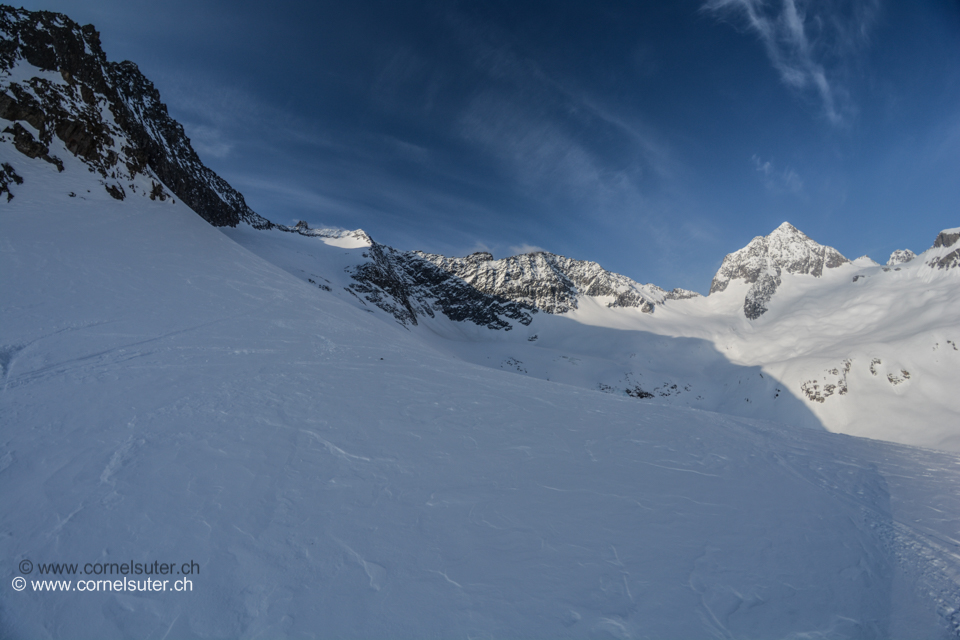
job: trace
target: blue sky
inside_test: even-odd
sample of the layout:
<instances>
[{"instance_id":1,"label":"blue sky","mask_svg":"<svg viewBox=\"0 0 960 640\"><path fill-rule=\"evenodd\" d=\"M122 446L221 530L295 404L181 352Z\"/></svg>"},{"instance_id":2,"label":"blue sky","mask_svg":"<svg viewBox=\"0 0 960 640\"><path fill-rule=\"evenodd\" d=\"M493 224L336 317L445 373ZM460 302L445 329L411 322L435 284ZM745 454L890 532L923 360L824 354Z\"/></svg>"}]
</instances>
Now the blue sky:
<instances>
[{"instance_id":1,"label":"blue sky","mask_svg":"<svg viewBox=\"0 0 960 640\"><path fill-rule=\"evenodd\" d=\"M927 249L940 229L960 225L960 2L929 2L758 0L647 2L364 2L72 1L26 2L26 8L63 11L79 22L96 24L109 59L132 59L155 84L205 162L244 194L253 209L274 221L357 228L394 247L457 255L488 249L498 258L535 247L598 263L640 281L705 291L723 256L788 220L819 242L833 246L852 259L865 253L882 263L895 248Z\"/></svg>"}]
</instances>

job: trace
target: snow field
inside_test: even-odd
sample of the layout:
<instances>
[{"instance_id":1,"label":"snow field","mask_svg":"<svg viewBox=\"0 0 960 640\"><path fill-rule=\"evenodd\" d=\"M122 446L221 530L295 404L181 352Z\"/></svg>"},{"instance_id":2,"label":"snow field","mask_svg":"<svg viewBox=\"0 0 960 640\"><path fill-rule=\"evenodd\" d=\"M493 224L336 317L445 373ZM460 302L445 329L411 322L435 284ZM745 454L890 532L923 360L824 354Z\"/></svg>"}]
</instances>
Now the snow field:
<instances>
[{"instance_id":1,"label":"snow field","mask_svg":"<svg viewBox=\"0 0 960 640\"><path fill-rule=\"evenodd\" d=\"M61 177L14 157L27 182L0 214L0 349L4 357L0 399L0 567L8 585L23 558L34 562L195 561L202 566L191 593L51 593L0 591L0 636L6 637L693 637L953 637L957 621L960 466L955 456L697 410L647 403L462 362L403 329L252 254L179 204L65 195L90 179L70 165Z\"/></svg>"}]
</instances>

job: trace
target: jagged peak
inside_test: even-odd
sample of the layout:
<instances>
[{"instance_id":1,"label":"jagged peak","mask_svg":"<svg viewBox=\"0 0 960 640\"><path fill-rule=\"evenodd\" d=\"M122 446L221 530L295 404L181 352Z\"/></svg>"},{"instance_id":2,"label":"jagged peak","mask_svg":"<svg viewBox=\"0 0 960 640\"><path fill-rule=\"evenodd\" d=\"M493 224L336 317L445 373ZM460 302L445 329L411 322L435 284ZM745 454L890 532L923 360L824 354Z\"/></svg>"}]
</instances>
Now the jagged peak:
<instances>
[{"instance_id":1,"label":"jagged peak","mask_svg":"<svg viewBox=\"0 0 960 640\"><path fill-rule=\"evenodd\" d=\"M911 261L916 258L916 254L912 251L908 249L900 249L892 252L885 266L894 266L910 262Z\"/></svg>"},{"instance_id":2,"label":"jagged peak","mask_svg":"<svg viewBox=\"0 0 960 640\"><path fill-rule=\"evenodd\" d=\"M652 313L656 307L668 300L684 299L698 294L676 289L669 293L654 285L642 285L623 275L608 271L596 262L575 259L539 250L495 260L489 252L478 252L463 258L451 258L419 252L414 252L444 270L460 278L481 292L516 301L548 313L561 314L578 308L578 296L607 298L607 307L635 307L646 313Z\"/></svg>"},{"instance_id":3,"label":"jagged peak","mask_svg":"<svg viewBox=\"0 0 960 640\"><path fill-rule=\"evenodd\" d=\"M44 71L65 71L79 80L87 82L97 82L102 75L98 69L106 64L106 57L101 46L99 34L93 25L81 26L64 14L46 11L32 11L0 4L0 32L6 36L0 50L0 67L7 70L19 59L24 59L30 64ZM91 56L97 68L88 63Z\"/></svg>"},{"instance_id":4,"label":"jagged peak","mask_svg":"<svg viewBox=\"0 0 960 640\"><path fill-rule=\"evenodd\" d=\"M820 277L824 270L838 267L850 261L834 248L819 244L788 222L784 222L767 236L757 236L744 248L727 255L711 284L710 294L725 291L731 281L740 280L752 285L745 300L745 315L751 319L757 318L767 310L766 304L780 286L782 273Z\"/></svg>"},{"instance_id":5,"label":"jagged peak","mask_svg":"<svg viewBox=\"0 0 960 640\"><path fill-rule=\"evenodd\" d=\"M773 236L777 234L798 234L806 239L807 236L797 228L786 220L775 229L771 232L770 236Z\"/></svg>"}]
</instances>

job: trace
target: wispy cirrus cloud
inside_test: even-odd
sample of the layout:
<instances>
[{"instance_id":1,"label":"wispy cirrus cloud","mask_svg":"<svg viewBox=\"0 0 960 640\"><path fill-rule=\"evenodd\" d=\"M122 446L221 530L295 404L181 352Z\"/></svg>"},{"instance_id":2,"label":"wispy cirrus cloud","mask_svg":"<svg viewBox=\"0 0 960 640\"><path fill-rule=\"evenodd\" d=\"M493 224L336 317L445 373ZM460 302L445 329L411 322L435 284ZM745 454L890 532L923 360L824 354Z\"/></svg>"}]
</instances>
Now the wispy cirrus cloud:
<instances>
[{"instance_id":1,"label":"wispy cirrus cloud","mask_svg":"<svg viewBox=\"0 0 960 640\"><path fill-rule=\"evenodd\" d=\"M803 182L799 175L792 168L788 167L781 169L776 168L772 161L764 161L757 155L753 155L751 159L757 172L762 176L765 185L768 190L775 193L781 193L786 192L794 194L800 194L803 190Z\"/></svg>"},{"instance_id":2,"label":"wispy cirrus cloud","mask_svg":"<svg viewBox=\"0 0 960 640\"><path fill-rule=\"evenodd\" d=\"M234 144L226 139L222 131L218 129L205 125L196 125L186 121L182 124L186 129L190 131L190 139L195 151L202 157L226 158L234 148Z\"/></svg>"},{"instance_id":3,"label":"wispy cirrus cloud","mask_svg":"<svg viewBox=\"0 0 960 640\"><path fill-rule=\"evenodd\" d=\"M483 82L484 90L476 91L457 119L460 136L497 159L519 183L575 197L587 195L605 200L629 200L634 206L641 191L648 192L650 179L669 180L676 175L678 162L670 146L657 131L643 123L635 106L624 115L578 85L575 75L547 69L537 57L522 52L512 35L495 25L468 18L452 11L449 17L451 28L457 32L459 42Z\"/></svg>"},{"instance_id":4,"label":"wispy cirrus cloud","mask_svg":"<svg viewBox=\"0 0 960 640\"><path fill-rule=\"evenodd\" d=\"M838 2L811 0L708 0L701 9L721 17L732 16L744 22L746 29L757 35L765 48L768 57L784 83L797 91L811 93L817 98L828 121L835 125L843 124L852 106L843 78L846 63L865 43L879 6L879 0L849 0Z\"/></svg>"}]
</instances>

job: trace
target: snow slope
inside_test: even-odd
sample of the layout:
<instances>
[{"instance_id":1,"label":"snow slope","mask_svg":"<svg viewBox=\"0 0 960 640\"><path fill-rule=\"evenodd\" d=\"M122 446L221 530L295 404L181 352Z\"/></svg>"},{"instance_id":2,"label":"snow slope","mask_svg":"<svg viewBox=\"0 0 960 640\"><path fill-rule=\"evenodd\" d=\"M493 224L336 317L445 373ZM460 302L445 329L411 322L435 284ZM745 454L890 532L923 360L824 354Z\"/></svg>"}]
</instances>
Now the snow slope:
<instances>
[{"instance_id":1,"label":"snow slope","mask_svg":"<svg viewBox=\"0 0 960 640\"><path fill-rule=\"evenodd\" d=\"M594 390L732 414L946 450L960 451L960 396L951 390L960 387L960 269L935 266L949 262L958 245L934 247L908 263L885 268L869 260L848 261L831 249L820 246L787 224L770 234L776 241L750 243L762 256L733 259L747 250L728 255L722 290L690 299L658 299L655 311L616 304L616 292L606 296L580 294L559 313L534 313L526 325L515 321L507 332L468 321L453 322L441 313L421 317L414 330L435 348L472 363ZM242 225L222 231L260 256L300 278L327 286L330 293L394 324L389 308L350 292L358 266L370 261L364 247L334 249L316 239L274 230L261 232ZM760 267L778 270L776 290L766 298L767 310L755 319L745 317L744 303L758 287ZM481 267L498 266L498 278L512 265L481 260ZM786 236L799 238L800 248L785 246ZM536 286L521 278L527 296Z\"/></svg>"},{"instance_id":2,"label":"snow slope","mask_svg":"<svg viewBox=\"0 0 960 640\"><path fill-rule=\"evenodd\" d=\"M951 638L960 634L960 460L958 456L616 396L465 363L430 345L424 336L461 327L437 317L415 332L357 308L349 293L307 281L311 275L341 277L324 267L295 276L236 243L178 202L111 198L65 149L54 148L66 170L0 146L0 152L25 181L0 208L0 486L0 638L380 637L540 637ZM26 559L33 563L196 562L191 592L40 592L35 568L22 592L11 588ZM313 243L330 249L328 267L344 263L357 248Z\"/></svg>"}]
</instances>

